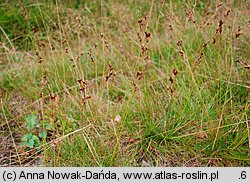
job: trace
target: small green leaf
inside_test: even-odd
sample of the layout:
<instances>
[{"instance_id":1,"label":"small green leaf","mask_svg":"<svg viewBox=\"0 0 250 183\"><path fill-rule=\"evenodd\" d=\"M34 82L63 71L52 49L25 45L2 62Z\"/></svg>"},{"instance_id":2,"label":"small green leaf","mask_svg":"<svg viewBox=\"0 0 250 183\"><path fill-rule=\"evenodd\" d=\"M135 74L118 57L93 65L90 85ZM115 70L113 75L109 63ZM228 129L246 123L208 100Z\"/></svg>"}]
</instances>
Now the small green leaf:
<instances>
[{"instance_id":1,"label":"small green leaf","mask_svg":"<svg viewBox=\"0 0 250 183\"><path fill-rule=\"evenodd\" d=\"M38 137L35 135L33 135L32 138L34 141L34 146L37 147L40 145L40 141Z\"/></svg>"},{"instance_id":2,"label":"small green leaf","mask_svg":"<svg viewBox=\"0 0 250 183\"><path fill-rule=\"evenodd\" d=\"M75 123L72 124L73 129L76 129L77 128L77 124Z\"/></svg>"},{"instance_id":3,"label":"small green leaf","mask_svg":"<svg viewBox=\"0 0 250 183\"><path fill-rule=\"evenodd\" d=\"M26 119L25 117L27 126L28 131L30 131L35 127L36 123L37 116L35 115L28 115L27 117L26 115Z\"/></svg>"},{"instance_id":4,"label":"small green leaf","mask_svg":"<svg viewBox=\"0 0 250 183\"><path fill-rule=\"evenodd\" d=\"M33 148L34 144L34 140L32 139L30 139L25 143L27 147Z\"/></svg>"},{"instance_id":5,"label":"small green leaf","mask_svg":"<svg viewBox=\"0 0 250 183\"><path fill-rule=\"evenodd\" d=\"M47 132L46 131L42 131L39 133L39 137L45 139L47 136Z\"/></svg>"},{"instance_id":6,"label":"small green leaf","mask_svg":"<svg viewBox=\"0 0 250 183\"><path fill-rule=\"evenodd\" d=\"M29 134L25 134L25 136L24 134L22 138L21 141L25 142L29 140Z\"/></svg>"},{"instance_id":7,"label":"small green leaf","mask_svg":"<svg viewBox=\"0 0 250 183\"><path fill-rule=\"evenodd\" d=\"M41 120L40 123L42 126L46 126L47 122L45 120Z\"/></svg>"},{"instance_id":8,"label":"small green leaf","mask_svg":"<svg viewBox=\"0 0 250 183\"><path fill-rule=\"evenodd\" d=\"M48 130L52 130L53 128L53 126L49 123L46 124L46 129Z\"/></svg>"},{"instance_id":9,"label":"small green leaf","mask_svg":"<svg viewBox=\"0 0 250 183\"><path fill-rule=\"evenodd\" d=\"M36 135L32 135L32 139L35 141L40 141L38 137Z\"/></svg>"}]
</instances>

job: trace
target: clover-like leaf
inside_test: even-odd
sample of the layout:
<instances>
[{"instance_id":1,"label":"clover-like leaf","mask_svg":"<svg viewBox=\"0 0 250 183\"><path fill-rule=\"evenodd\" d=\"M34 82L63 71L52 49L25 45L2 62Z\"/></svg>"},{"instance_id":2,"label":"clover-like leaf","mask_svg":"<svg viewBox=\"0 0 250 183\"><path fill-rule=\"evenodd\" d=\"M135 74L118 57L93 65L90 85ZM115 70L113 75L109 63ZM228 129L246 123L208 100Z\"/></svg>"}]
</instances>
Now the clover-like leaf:
<instances>
[{"instance_id":1,"label":"clover-like leaf","mask_svg":"<svg viewBox=\"0 0 250 183\"><path fill-rule=\"evenodd\" d=\"M40 141L38 137L35 135L33 135L32 138L34 141L34 146L37 147L40 145Z\"/></svg>"},{"instance_id":2,"label":"clover-like leaf","mask_svg":"<svg viewBox=\"0 0 250 183\"><path fill-rule=\"evenodd\" d=\"M23 135L23 136L21 140L23 142L25 142L29 140L30 139L29 136L31 134L27 134Z\"/></svg>"},{"instance_id":3,"label":"clover-like leaf","mask_svg":"<svg viewBox=\"0 0 250 183\"><path fill-rule=\"evenodd\" d=\"M47 137L47 133L44 129L44 131L42 131L39 133L39 137L43 139L45 139Z\"/></svg>"},{"instance_id":4,"label":"clover-like leaf","mask_svg":"<svg viewBox=\"0 0 250 183\"><path fill-rule=\"evenodd\" d=\"M35 127L36 123L37 116L35 115L28 115L28 117L27 115L25 119L26 121L28 131L30 131Z\"/></svg>"},{"instance_id":5,"label":"clover-like leaf","mask_svg":"<svg viewBox=\"0 0 250 183\"><path fill-rule=\"evenodd\" d=\"M30 139L24 144L28 147L33 148L34 144L35 143L33 139Z\"/></svg>"}]
</instances>

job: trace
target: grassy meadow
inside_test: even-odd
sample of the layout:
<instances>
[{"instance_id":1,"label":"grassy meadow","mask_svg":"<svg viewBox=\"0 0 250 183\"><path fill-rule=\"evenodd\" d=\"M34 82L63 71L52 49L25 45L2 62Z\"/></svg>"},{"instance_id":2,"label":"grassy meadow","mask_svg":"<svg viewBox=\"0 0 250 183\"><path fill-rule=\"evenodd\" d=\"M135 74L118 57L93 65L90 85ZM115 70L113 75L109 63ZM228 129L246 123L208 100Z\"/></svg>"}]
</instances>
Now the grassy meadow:
<instances>
[{"instance_id":1,"label":"grassy meadow","mask_svg":"<svg viewBox=\"0 0 250 183\"><path fill-rule=\"evenodd\" d=\"M57 0L13 1L0 1L0 166L154 166L250 166L250 160L250 64L250 3L246 0L215 1L203 0L162 0L109 0L63 1Z\"/></svg>"}]
</instances>

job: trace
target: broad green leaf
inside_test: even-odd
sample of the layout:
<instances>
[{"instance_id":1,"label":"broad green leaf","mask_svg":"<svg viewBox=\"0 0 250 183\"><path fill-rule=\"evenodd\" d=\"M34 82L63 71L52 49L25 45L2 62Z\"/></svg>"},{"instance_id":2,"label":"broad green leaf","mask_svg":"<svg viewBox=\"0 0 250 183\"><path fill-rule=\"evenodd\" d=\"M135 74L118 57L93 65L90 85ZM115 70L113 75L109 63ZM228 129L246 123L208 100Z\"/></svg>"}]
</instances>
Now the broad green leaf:
<instances>
[{"instance_id":1,"label":"broad green leaf","mask_svg":"<svg viewBox=\"0 0 250 183\"><path fill-rule=\"evenodd\" d=\"M33 135L32 138L34 141L34 146L37 147L40 145L40 139L35 135Z\"/></svg>"},{"instance_id":2,"label":"broad green leaf","mask_svg":"<svg viewBox=\"0 0 250 183\"><path fill-rule=\"evenodd\" d=\"M34 140L32 139L30 139L25 143L27 147L33 148L34 144Z\"/></svg>"},{"instance_id":3,"label":"broad green leaf","mask_svg":"<svg viewBox=\"0 0 250 183\"><path fill-rule=\"evenodd\" d=\"M32 139L33 137L34 136L30 133L31 134L27 134L29 139Z\"/></svg>"},{"instance_id":4,"label":"broad green leaf","mask_svg":"<svg viewBox=\"0 0 250 183\"><path fill-rule=\"evenodd\" d=\"M47 132L46 131L42 131L39 133L39 137L45 139L47 136Z\"/></svg>"},{"instance_id":5,"label":"broad green leaf","mask_svg":"<svg viewBox=\"0 0 250 183\"><path fill-rule=\"evenodd\" d=\"M35 135L33 135L32 138L35 142L40 142L39 138Z\"/></svg>"},{"instance_id":6,"label":"broad green leaf","mask_svg":"<svg viewBox=\"0 0 250 183\"><path fill-rule=\"evenodd\" d=\"M25 117L27 126L28 131L30 131L35 127L36 123L37 116L35 115L28 115L27 117L26 115L26 119Z\"/></svg>"}]
</instances>

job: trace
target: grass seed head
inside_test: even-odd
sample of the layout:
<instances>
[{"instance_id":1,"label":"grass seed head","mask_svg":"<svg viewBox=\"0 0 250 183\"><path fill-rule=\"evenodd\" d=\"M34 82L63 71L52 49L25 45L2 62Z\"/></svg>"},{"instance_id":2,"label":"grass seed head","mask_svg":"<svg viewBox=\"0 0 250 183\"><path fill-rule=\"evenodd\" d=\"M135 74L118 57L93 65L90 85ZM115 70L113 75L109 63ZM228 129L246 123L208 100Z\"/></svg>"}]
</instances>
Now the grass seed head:
<instances>
[{"instance_id":1,"label":"grass seed head","mask_svg":"<svg viewBox=\"0 0 250 183\"><path fill-rule=\"evenodd\" d=\"M142 78L143 73L141 71L137 71L136 76L138 80L141 80Z\"/></svg>"},{"instance_id":2,"label":"grass seed head","mask_svg":"<svg viewBox=\"0 0 250 183\"><path fill-rule=\"evenodd\" d=\"M170 77L169 80L171 84L175 82L174 81L172 77Z\"/></svg>"},{"instance_id":3,"label":"grass seed head","mask_svg":"<svg viewBox=\"0 0 250 183\"><path fill-rule=\"evenodd\" d=\"M178 72L178 70L174 68L172 71L172 73L175 75L173 76L177 76Z\"/></svg>"},{"instance_id":4,"label":"grass seed head","mask_svg":"<svg viewBox=\"0 0 250 183\"><path fill-rule=\"evenodd\" d=\"M235 34L235 39L236 39L242 34L244 33L241 31L241 27L238 27L238 29L236 33Z\"/></svg>"}]
</instances>

